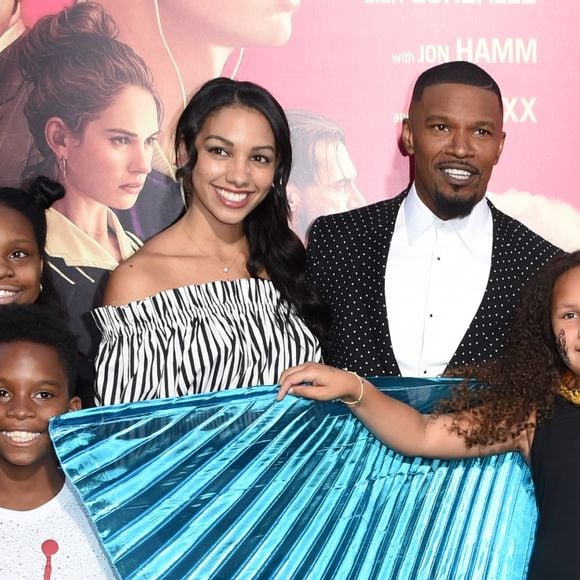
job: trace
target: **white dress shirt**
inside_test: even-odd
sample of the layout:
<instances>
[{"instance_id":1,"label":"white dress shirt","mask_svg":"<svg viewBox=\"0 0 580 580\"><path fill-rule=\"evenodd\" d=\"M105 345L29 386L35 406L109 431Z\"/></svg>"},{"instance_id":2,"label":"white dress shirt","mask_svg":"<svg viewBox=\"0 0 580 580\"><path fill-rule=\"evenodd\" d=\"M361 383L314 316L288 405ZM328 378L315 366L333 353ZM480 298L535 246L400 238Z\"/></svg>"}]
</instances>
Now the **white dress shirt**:
<instances>
[{"instance_id":1,"label":"white dress shirt","mask_svg":"<svg viewBox=\"0 0 580 580\"><path fill-rule=\"evenodd\" d=\"M472 321L483 298L490 273L493 238L493 220L485 198L476 204L469 216L443 221L433 214L420 199L413 184L398 213L386 264L385 292L389 330L396 360L403 376L436 376L442 373L451 359Z\"/></svg>"}]
</instances>

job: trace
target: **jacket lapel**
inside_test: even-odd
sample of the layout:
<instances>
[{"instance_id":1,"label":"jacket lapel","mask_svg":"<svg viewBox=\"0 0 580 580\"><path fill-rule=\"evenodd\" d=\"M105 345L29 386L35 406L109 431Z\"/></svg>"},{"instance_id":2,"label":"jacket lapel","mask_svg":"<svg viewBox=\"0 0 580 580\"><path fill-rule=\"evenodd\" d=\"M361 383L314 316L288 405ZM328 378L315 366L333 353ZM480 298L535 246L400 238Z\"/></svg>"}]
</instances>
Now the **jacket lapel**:
<instances>
[{"instance_id":1,"label":"jacket lapel","mask_svg":"<svg viewBox=\"0 0 580 580\"><path fill-rule=\"evenodd\" d=\"M379 327L373 337L378 360L384 374L393 375L400 375L400 370L396 361L391 341L385 293L385 280L387 259L398 213L404 199L408 193L408 188L391 200L391 203L382 204L376 225L372 232L373 254L369 259L362 261L360 283L365 284L374 289L375 300L366 305L370 320L387 321L381 332Z\"/></svg>"}]
</instances>

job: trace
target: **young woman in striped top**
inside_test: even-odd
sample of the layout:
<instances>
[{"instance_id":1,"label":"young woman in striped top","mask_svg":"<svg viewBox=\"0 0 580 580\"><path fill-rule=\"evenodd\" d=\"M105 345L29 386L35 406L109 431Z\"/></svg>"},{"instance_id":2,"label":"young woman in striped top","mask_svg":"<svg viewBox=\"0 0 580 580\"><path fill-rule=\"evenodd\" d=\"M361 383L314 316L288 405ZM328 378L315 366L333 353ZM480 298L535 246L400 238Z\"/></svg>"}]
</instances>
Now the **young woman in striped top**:
<instances>
[{"instance_id":1,"label":"young woman in striped top","mask_svg":"<svg viewBox=\"0 0 580 580\"><path fill-rule=\"evenodd\" d=\"M289 366L321 358L317 335L326 324L326 311L317 296L308 289L304 281L305 249L288 225L289 209L286 191L292 157L288 125L282 108L266 90L252 83L220 78L207 82L192 99L181 116L176 129L177 174L185 191L187 211L177 222L151 240L112 274L105 295L105 306L93 312L103 335L97 359L97 402L104 405L152 398L175 396L259 384L274 384L282 371Z\"/></svg>"}]
</instances>

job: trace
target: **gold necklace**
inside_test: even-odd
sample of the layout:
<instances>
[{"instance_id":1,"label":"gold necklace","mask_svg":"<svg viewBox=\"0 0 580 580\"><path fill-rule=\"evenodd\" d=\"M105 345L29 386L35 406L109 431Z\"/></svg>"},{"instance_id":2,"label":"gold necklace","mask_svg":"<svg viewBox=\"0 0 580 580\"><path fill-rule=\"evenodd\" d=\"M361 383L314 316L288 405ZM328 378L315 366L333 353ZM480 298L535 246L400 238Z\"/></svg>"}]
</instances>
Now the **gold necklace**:
<instances>
[{"instance_id":1,"label":"gold necklace","mask_svg":"<svg viewBox=\"0 0 580 580\"><path fill-rule=\"evenodd\" d=\"M223 266L219 265L223 272L227 274L240 256L243 252L243 246L235 255L231 262ZM201 254L204 253L200 245L196 242L185 228L181 222L180 224L181 228L190 241L197 247ZM212 257L217 261L218 261L217 257Z\"/></svg>"},{"instance_id":2,"label":"gold necklace","mask_svg":"<svg viewBox=\"0 0 580 580\"><path fill-rule=\"evenodd\" d=\"M561 383L560 388L560 392L561 396L570 402L576 405L580 405L580 389L571 389Z\"/></svg>"}]
</instances>

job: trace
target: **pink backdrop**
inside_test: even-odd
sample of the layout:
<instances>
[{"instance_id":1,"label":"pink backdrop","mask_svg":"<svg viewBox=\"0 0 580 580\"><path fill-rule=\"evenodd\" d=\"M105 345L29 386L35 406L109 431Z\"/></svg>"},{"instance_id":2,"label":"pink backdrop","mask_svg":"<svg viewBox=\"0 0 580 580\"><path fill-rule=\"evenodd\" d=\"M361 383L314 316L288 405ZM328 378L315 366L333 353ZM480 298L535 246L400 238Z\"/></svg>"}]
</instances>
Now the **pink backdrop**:
<instances>
[{"instance_id":1,"label":"pink backdrop","mask_svg":"<svg viewBox=\"0 0 580 580\"><path fill-rule=\"evenodd\" d=\"M525 0L304 0L293 15L291 38L284 46L247 47L237 76L267 86L285 107L316 111L332 119L344 128L348 147L358 172L358 186L368 202L394 196L408 183L410 166L398 149L401 114L406 111L411 87L418 73L431 65L444 60L467 59L480 64L496 78L504 93L507 140L503 155L490 184L490 191L502 194L512 189L566 202L575 208L564 207L570 216L577 214L580 199L573 185L577 174L576 158L580 112L576 104L580 55L580 37L576 29L580 18L580 3ZM35 2L24 0L24 18L29 25L42 13L56 10L66 3L62 0ZM289 5L292 0L247 0L268 10L273 6Z\"/></svg>"},{"instance_id":2,"label":"pink backdrop","mask_svg":"<svg viewBox=\"0 0 580 580\"><path fill-rule=\"evenodd\" d=\"M580 58L580 3L539 0L301 0L223 0L218 9L208 0L198 0L194 3L161 3L162 20L168 28L176 22L187 23L187 33L168 35L169 44L177 55L191 54L182 72L198 65L195 83L185 83L189 98L198 82L220 74L229 75L240 45L231 45L232 56L225 68L208 73L192 43L202 37L224 38L220 18L231 27L234 12L239 20L238 36L244 39L245 52L236 78L257 82L270 89L286 109L303 109L323 114L344 129L348 149L358 173L356 183L367 203L395 196L409 181L409 160L401 155L398 144L401 124L415 77L424 69L443 61L462 59L478 63L495 77L504 93L506 147L489 185L490 198L501 208L566 250L580 249L580 198L574 189L580 111L576 104ZM264 18L263 30L275 30L275 14L291 14L291 33L278 43L257 38L256 29L250 30L257 42L248 42L248 18ZM23 0L24 21L30 26L42 14L56 11L73 0ZM144 18L130 22L134 31L151 18L157 0L123 0ZM166 104L166 135L178 113L177 107ZM153 44L158 31L149 29L150 39ZM120 40L133 43L121 30ZM176 87L170 87L169 94L178 95ZM153 54L168 59L156 48ZM157 85L163 94L165 80ZM151 57L143 56L153 66Z\"/></svg>"}]
</instances>

